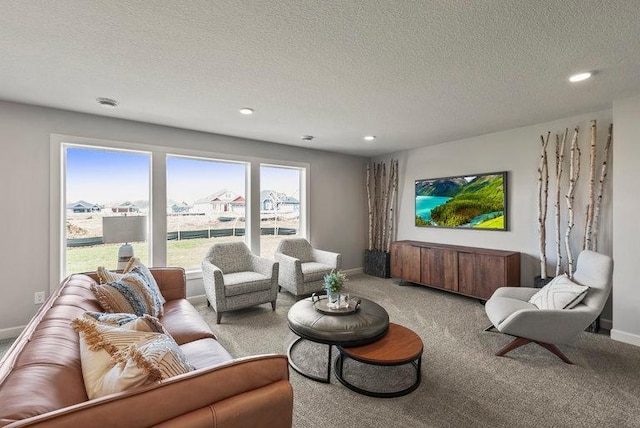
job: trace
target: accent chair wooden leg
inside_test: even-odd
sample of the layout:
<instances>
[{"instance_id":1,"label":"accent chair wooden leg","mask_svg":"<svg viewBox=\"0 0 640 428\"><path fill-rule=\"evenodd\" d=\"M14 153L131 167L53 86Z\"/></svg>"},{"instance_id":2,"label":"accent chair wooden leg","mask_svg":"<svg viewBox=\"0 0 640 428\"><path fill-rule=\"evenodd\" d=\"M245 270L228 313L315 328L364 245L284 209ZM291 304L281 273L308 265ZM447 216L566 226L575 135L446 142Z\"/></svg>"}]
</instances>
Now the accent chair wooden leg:
<instances>
[{"instance_id":1,"label":"accent chair wooden leg","mask_svg":"<svg viewBox=\"0 0 640 428\"><path fill-rule=\"evenodd\" d=\"M272 310L275 311L276 309L276 301L274 300L275 301L271 301Z\"/></svg>"},{"instance_id":2,"label":"accent chair wooden leg","mask_svg":"<svg viewBox=\"0 0 640 428\"><path fill-rule=\"evenodd\" d=\"M568 364L574 364L566 356L556 345L548 343L536 341L520 337L516 337L514 340L509 343L499 351L496 355L499 356L503 356L509 352L517 348L532 342L535 343L551 352L559 358L564 362Z\"/></svg>"},{"instance_id":3,"label":"accent chair wooden leg","mask_svg":"<svg viewBox=\"0 0 640 428\"><path fill-rule=\"evenodd\" d=\"M207 299L207 307L210 307L211 305L210 301Z\"/></svg>"},{"instance_id":4,"label":"accent chair wooden leg","mask_svg":"<svg viewBox=\"0 0 640 428\"><path fill-rule=\"evenodd\" d=\"M282 288L281 286L278 286L278 292L281 292Z\"/></svg>"},{"instance_id":5,"label":"accent chair wooden leg","mask_svg":"<svg viewBox=\"0 0 640 428\"><path fill-rule=\"evenodd\" d=\"M520 337L516 337L514 340L509 343L499 351L496 354L496 356L503 356L509 352L517 348L527 344L531 342L531 340Z\"/></svg>"},{"instance_id":6,"label":"accent chair wooden leg","mask_svg":"<svg viewBox=\"0 0 640 428\"><path fill-rule=\"evenodd\" d=\"M222 315L222 313L220 312L216 312L216 324L220 324L221 319Z\"/></svg>"},{"instance_id":7,"label":"accent chair wooden leg","mask_svg":"<svg viewBox=\"0 0 640 428\"><path fill-rule=\"evenodd\" d=\"M556 345L543 342L536 342L538 341L534 342L548 350L558 357L563 361L568 364L573 364L568 358Z\"/></svg>"}]
</instances>

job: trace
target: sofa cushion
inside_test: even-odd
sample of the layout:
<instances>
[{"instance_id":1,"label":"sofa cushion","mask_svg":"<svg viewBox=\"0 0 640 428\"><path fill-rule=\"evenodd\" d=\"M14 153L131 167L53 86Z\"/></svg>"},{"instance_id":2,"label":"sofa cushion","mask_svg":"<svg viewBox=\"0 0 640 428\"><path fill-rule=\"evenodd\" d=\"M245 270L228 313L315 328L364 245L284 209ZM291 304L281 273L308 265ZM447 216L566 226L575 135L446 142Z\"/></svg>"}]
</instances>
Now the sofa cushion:
<instances>
[{"instance_id":1,"label":"sofa cushion","mask_svg":"<svg viewBox=\"0 0 640 428\"><path fill-rule=\"evenodd\" d=\"M301 264L301 268L303 275L303 282L313 282L322 280L326 274L330 273L333 268L328 265L316 262L307 262Z\"/></svg>"},{"instance_id":2,"label":"sofa cushion","mask_svg":"<svg viewBox=\"0 0 640 428\"><path fill-rule=\"evenodd\" d=\"M91 289L102 307L106 312L123 313L132 313L140 316L147 314L158 317L162 315L162 309L157 307L157 302L149 290L148 286L142 275L131 272L122 277L120 280L104 284L92 284Z\"/></svg>"},{"instance_id":3,"label":"sofa cushion","mask_svg":"<svg viewBox=\"0 0 640 428\"><path fill-rule=\"evenodd\" d=\"M185 299L171 300L166 303L164 309L164 315L159 319L163 326L179 345L205 338L216 338L209 326L203 319L194 307Z\"/></svg>"},{"instance_id":4,"label":"sofa cushion","mask_svg":"<svg viewBox=\"0 0 640 428\"><path fill-rule=\"evenodd\" d=\"M191 367L181 349L169 335L145 331L130 330L122 327L114 327L91 321L86 317L74 319L71 326L80 334L80 350L83 377L88 397L91 399L161 380L190 371Z\"/></svg>"},{"instance_id":5,"label":"sofa cushion","mask_svg":"<svg viewBox=\"0 0 640 428\"><path fill-rule=\"evenodd\" d=\"M215 366L229 362L233 360L232 356L227 352L217 340L210 338L206 338L179 345L188 360L195 369L205 368Z\"/></svg>"},{"instance_id":6,"label":"sofa cushion","mask_svg":"<svg viewBox=\"0 0 640 428\"><path fill-rule=\"evenodd\" d=\"M576 306L579 302L583 300L589 290L588 286L579 285L572 281L565 275L561 275L556 277L530 298L529 303L533 304L540 309L570 309Z\"/></svg>"},{"instance_id":7,"label":"sofa cushion","mask_svg":"<svg viewBox=\"0 0 640 428\"><path fill-rule=\"evenodd\" d=\"M258 291L269 290L271 287L271 278L256 272L247 271L225 274L224 273L225 296L229 297Z\"/></svg>"}]
</instances>

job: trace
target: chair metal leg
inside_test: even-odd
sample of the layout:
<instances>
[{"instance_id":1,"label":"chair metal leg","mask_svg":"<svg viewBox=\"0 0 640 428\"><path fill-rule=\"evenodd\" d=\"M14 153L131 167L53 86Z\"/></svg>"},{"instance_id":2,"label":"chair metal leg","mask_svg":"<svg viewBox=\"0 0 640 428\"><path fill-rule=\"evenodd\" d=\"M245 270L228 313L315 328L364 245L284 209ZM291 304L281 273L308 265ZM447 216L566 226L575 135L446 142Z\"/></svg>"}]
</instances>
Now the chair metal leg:
<instances>
[{"instance_id":1,"label":"chair metal leg","mask_svg":"<svg viewBox=\"0 0 640 428\"><path fill-rule=\"evenodd\" d=\"M517 337L495 354L498 356L503 356L509 352L517 348L532 342L535 343L551 352L559 358L564 362L568 364L574 364L566 356L556 345L548 343L536 341L520 337Z\"/></svg>"}]
</instances>

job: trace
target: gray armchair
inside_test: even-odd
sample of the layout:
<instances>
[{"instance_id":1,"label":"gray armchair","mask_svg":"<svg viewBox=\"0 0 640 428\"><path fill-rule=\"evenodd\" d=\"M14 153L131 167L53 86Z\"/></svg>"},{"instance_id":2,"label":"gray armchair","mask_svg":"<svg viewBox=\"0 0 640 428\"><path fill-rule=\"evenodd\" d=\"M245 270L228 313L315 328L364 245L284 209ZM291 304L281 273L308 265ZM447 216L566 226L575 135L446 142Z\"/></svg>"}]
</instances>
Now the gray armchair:
<instances>
[{"instance_id":1,"label":"gray armchair","mask_svg":"<svg viewBox=\"0 0 640 428\"><path fill-rule=\"evenodd\" d=\"M261 304L270 302L273 310L275 310L278 291L278 263L272 260L255 256L243 242L232 242L228 243L217 243L211 247L202 263L204 288L209 306L212 306L217 316L216 323L220 323L222 313Z\"/></svg>"},{"instance_id":2,"label":"gray armchair","mask_svg":"<svg viewBox=\"0 0 640 428\"><path fill-rule=\"evenodd\" d=\"M324 290L324 276L332 270L339 270L341 266L341 254L314 249L306 239L302 238L282 239L274 255L275 260L280 263L279 285L297 297Z\"/></svg>"},{"instance_id":3,"label":"gray armchair","mask_svg":"<svg viewBox=\"0 0 640 428\"><path fill-rule=\"evenodd\" d=\"M582 331L586 329L600 314L607 300L611 290L611 277L614 263L610 257L594 252L585 250L580 253L577 260L577 266L572 281L581 285L587 285L589 289L583 301L571 309L540 309L528 301L539 289L534 288L502 287L496 290L485 306L486 313L493 325L486 330L494 328L503 333L516 337L502 349L495 355L503 356L512 350L529 343L534 342L550 351L567 363L572 363L555 345L569 343Z\"/></svg>"}]
</instances>

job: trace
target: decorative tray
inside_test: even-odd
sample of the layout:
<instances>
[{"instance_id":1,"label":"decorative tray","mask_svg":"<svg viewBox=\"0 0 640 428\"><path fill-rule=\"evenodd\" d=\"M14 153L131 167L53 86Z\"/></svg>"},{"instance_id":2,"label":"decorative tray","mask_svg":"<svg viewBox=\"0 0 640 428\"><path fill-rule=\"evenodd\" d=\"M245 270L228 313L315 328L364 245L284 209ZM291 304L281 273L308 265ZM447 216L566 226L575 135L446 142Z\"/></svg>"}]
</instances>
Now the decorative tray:
<instances>
[{"instance_id":1,"label":"decorative tray","mask_svg":"<svg viewBox=\"0 0 640 428\"><path fill-rule=\"evenodd\" d=\"M321 313L328 315L347 315L355 313L358 309L361 301L358 299L353 299L349 300L347 305L339 308L334 308L329 305L329 299L323 296L317 296L313 295L312 299L315 310Z\"/></svg>"}]
</instances>

